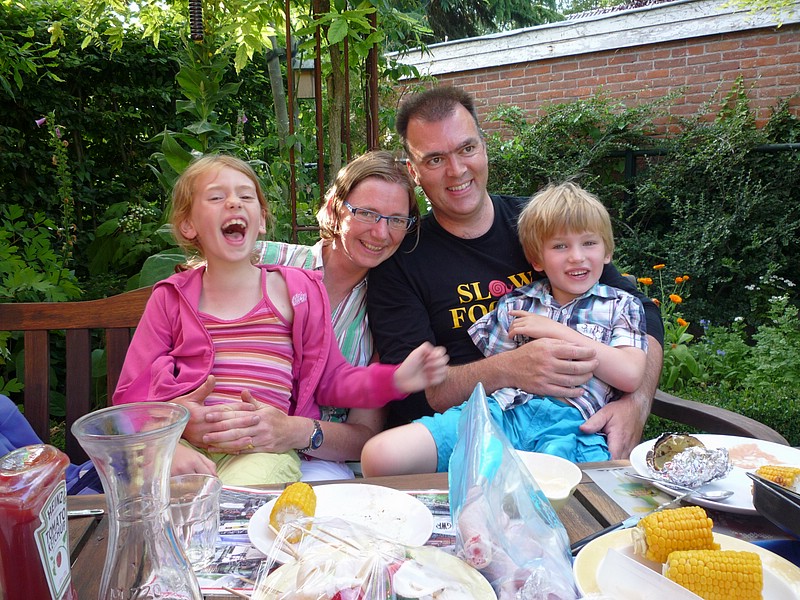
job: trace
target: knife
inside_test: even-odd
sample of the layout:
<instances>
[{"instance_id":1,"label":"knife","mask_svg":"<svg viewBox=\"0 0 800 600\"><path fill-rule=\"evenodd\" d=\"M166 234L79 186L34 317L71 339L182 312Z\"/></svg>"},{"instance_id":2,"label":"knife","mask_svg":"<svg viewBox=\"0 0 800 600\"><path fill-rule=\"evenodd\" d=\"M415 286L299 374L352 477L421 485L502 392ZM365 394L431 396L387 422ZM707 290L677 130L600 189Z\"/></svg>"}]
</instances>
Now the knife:
<instances>
[{"instance_id":1,"label":"knife","mask_svg":"<svg viewBox=\"0 0 800 600\"><path fill-rule=\"evenodd\" d=\"M633 515L620 522L611 525L579 540L573 543L570 547L571 554L574 556L588 543L606 534L617 530L630 528L636 526L641 519L678 503L693 493L693 491L689 491L679 495L660 505L644 515Z\"/></svg>"},{"instance_id":2,"label":"knife","mask_svg":"<svg viewBox=\"0 0 800 600\"><path fill-rule=\"evenodd\" d=\"M78 517L93 516L100 516L104 514L104 509L79 509L77 510L68 510L67 512L68 518Z\"/></svg>"}]
</instances>

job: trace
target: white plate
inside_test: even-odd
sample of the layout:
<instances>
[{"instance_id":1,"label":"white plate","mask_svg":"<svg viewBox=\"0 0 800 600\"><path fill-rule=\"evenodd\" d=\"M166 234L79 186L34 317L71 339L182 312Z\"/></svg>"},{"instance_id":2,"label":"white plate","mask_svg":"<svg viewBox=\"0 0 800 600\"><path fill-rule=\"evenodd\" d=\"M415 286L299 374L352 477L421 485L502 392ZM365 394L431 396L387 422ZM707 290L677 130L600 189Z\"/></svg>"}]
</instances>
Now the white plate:
<instances>
[{"instance_id":1,"label":"white plate","mask_svg":"<svg viewBox=\"0 0 800 600\"><path fill-rule=\"evenodd\" d=\"M723 550L732 550L756 552L761 556L764 571L763 600L800 600L800 569L789 561L759 546L722 534L714 533L714 538ZM579 552L573 564L573 571L579 591L583 594L598 593L597 578L598 569L608 550L613 548L658 572L661 572L661 565L634 555L631 540L631 529L611 532L592 541ZM627 598L618 598L617 600L631 600ZM645 593L641 597L648 597Z\"/></svg>"},{"instance_id":2,"label":"white plate","mask_svg":"<svg viewBox=\"0 0 800 600\"><path fill-rule=\"evenodd\" d=\"M488 581L476 570L458 558L437 548L422 546L408 550L407 556L424 566L432 566L437 571L447 576L447 580L462 586L461 594L452 592L441 597L445 600L496 600L497 596ZM259 595L254 595L252 600L275 600L286 597L285 593L298 591L296 578L299 565L297 561L292 560L272 572L267 578L263 589L269 590Z\"/></svg>"},{"instance_id":3,"label":"white plate","mask_svg":"<svg viewBox=\"0 0 800 600\"><path fill-rule=\"evenodd\" d=\"M718 489L729 489L734 491L734 495L722 501L715 501L693 498L686 500L701 506L727 512L743 514L757 514L752 502L752 483L745 473L767 464L791 465L800 467L800 450L780 444L743 437L709 434L693 434L709 448L728 448L733 467L729 475L702 486L703 492ZM631 453L630 462L637 473L647 476L652 476L646 462L646 453L653 448L655 440L649 440L638 445ZM675 491L665 486L654 484L658 488L671 495L678 495Z\"/></svg>"},{"instance_id":4,"label":"white plate","mask_svg":"<svg viewBox=\"0 0 800 600\"><path fill-rule=\"evenodd\" d=\"M382 486L355 484L334 484L313 486L317 499L315 517L336 517L371 528L379 534L391 540L410 546L421 546L428 540L433 530L433 516L428 508L416 498L406 493ZM248 534L253 545L263 553L268 554L276 537L269 526L269 517L277 498L262 506L255 512L248 525ZM281 552L277 558L284 563L291 557Z\"/></svg>"}]
</instances>

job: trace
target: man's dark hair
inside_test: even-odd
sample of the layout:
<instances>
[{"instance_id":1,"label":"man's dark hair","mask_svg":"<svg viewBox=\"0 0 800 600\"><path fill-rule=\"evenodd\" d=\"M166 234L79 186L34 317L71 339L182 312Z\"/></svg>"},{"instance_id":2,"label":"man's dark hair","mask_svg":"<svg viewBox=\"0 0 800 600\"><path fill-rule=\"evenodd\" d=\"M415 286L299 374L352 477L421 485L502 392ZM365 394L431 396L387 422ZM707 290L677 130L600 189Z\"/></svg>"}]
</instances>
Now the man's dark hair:
<instances>
[{"instance_id":1,"label":"man's dark hair","mask_svg":"<svg viewBox=\"0 0 800 600\"><path fill-rule=\"evenodd\" d=\"M477 130L481 131L474 101L471 95L461 89L447 86L434 88L424 92L407 97L400 105L396 118L396 129L407 152L408 150L406 136L410 119L417 118L426 122L438 122L451 115L460 103L472 116L476 124Z\"/></svg>"}]
</instances>

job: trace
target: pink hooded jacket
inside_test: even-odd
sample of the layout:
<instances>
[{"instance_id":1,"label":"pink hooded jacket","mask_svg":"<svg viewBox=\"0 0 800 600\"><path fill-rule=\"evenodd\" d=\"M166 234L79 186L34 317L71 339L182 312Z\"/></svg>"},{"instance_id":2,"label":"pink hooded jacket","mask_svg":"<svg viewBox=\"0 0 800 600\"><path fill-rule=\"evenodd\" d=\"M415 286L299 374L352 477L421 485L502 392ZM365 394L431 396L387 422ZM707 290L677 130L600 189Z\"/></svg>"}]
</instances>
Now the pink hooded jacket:
<instances>
[{"instance_id":1,"label":"pink hooded jacket","mask_svg":"<svg viewBox=\"0 0 800 600\"><path fill-rule=\"evenodd\" d=\"M113 399L113 404L147 401L169 401L194 390L202 384L210 374L214 359L211 338L199 318L198 309L204 267L175 274L156 284L132 340ZM392 401L406 396L395 387L393 376L398 365L373 364L366 367L353 367L342 356L332 329L329 301L320 273L274 265L260 265L261 269L280 272L286 281L294 312L292 335L294 351L293 372L294 391L289 415L319 417L319 405L355 408L379 408Z\"/></svg>"}]
</instances>

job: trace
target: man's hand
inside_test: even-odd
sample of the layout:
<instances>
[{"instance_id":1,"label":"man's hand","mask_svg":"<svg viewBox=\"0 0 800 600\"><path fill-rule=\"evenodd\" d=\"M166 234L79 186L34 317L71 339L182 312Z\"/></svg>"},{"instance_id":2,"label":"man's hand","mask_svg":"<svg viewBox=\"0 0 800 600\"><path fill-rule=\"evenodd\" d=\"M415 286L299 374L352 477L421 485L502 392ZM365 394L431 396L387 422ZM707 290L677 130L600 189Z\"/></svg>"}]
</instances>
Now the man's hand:
<instances>
[{"instance_id":1,"label":"man's hand","mask_svg":"<svg viewBox=\"0 0 800 600\"><path fill-rule=\"evenodd\" d=\"M171 468L171 476L187 474L207 474L216 476L216 471L215 464L207 457L193 449L179 443L173 456Z\"/></svg>"},{"instance_id":2,"label":"man's hand","mask_svg":"<svg viewBox=\"0 0 800 600\"><path fill-rule=\"evenodd\" d=\"M449 367L446 380L437 386L427 388L426 393L430 406L440 412L459 404L469 397L477 383L481 381L488 395L503 387L519 388L538 395L557 397L577 397L584 391L579 387L589 380L598 364L593 349L550 338L542 338L530 342L518 348L467 364Z\"/></svg>"},{"instance_id":3,"label":"man's hand","mask_svg":"<svg viewBox=\"0 0 800 600\"><path fill-rule=\"evenodd\" d=\"M582 392L581 386L590 380L598 364L594 350L552 338L542 338L530 342L515 350L497 355L501 358L508 357L503 369L506 374L507 383L497 387L515 387L541 396L564 397L578 397Z\"/></svg>"},{"instance_id":4,"label":"man's hand","mask_svg":"<svg viewBox=\"0 0 800 600\"><path fill-rule=\"evenodd\" d=\"M596 433L600 431L606 434L609 449L612 459L627 459L635 446L640 442L643 429L649 411L643 412L641 402L634 398L634 394L627 394L603 407L589 419L579 427L585 433Z\"/></svg>"}]
</instances>

